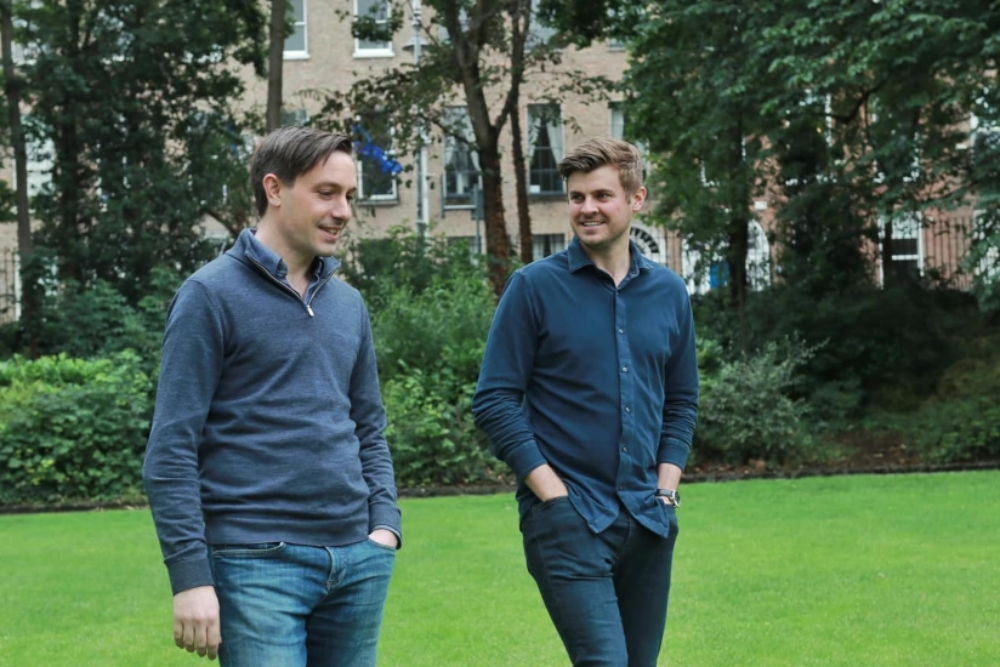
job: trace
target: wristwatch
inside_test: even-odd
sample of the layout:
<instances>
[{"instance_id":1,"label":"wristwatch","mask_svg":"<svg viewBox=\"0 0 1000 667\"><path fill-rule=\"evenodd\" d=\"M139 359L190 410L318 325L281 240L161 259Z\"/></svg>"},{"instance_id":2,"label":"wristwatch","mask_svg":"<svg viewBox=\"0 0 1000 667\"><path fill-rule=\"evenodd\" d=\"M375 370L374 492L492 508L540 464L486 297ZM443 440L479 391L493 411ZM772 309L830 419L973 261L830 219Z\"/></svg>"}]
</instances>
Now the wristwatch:
<instances>
[{"instance_id":1,"label":"wristwatch","mask_svg":"<svg viewBox=\"0 0 1000 667\"><path fill-rule=\"evenodd\" d=\"M674 507L679 507L681 503L680 493L674 489L658 488L654 496L668 498Z\"/></svg>"}]
</instances>

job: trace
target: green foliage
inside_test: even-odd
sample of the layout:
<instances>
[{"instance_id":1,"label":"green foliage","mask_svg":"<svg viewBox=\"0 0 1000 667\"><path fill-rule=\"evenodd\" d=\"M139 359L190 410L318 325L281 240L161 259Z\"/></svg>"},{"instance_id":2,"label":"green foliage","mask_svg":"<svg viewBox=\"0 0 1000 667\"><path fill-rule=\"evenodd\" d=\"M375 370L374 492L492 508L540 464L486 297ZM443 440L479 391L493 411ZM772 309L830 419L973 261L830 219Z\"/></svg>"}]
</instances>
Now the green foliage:
<instances>
[{"instance_id":1,"label":"green foliage","mask_svg":"<svg viewBox=\"0 0 1000 667\"><path fill-rule=\"evenodd\" d=\"M900 389L917 400L930 395L944 367L964 354L958 345L962 337L975 335L985 324L972 298L968 294L904 284L884 291L873 286L817 295L798 285L783 284L749 295L746 312L747 346L753 349L775 340L798 339L814 351L799 368L800 381L795 388L795 396L809 398L815 420L834 423L859 417L860 411L873 401L893 399L890 388ZM730 358L740 357L740 342L726 307L710 296L699 300L696 313L700 334L719 340Z\"/></svg>"},{"instance_id":2,"label":"green foliage","mask_svg":"<svg viewBox=\"0 0 1000 667\"><path fill-rule=\"evenodd\" d=\"M996 401L1000 393L1000 355L997 351L1000 337L995 336L982 338L965 358L951 366L942 376L936 392L913 413L898 416L895 420L922 455L931 460L944 462L1000 459L1000 402Z\"/></svg>"},{"instance_id":3,"label":"green foliage","mask_svg":"<svg viewBox=\"0 0 1000 667\"><path fill-rule=\"evenodd\" d=\"M699 421L694 445L699 457L738 464L754 459L761 459L773 465L810 457L813 442L809 432L808 407L805 402L791 397L797 381L796 371L814 354L814 350L797 343L786 343L780 346L772 342L765 345L760 351L741 360L722 362L718 360L716 348L710 343L700 344L699 365L702 373Z\"/></svg>"},{"instance_id":4,"label":"green foliage","mask_svg":"<svg viewBox=\"0 0 1000 667\"><path fill-rule=\"evenodd\" d=\"M72 281L65 282L58 292L52 293L43 304L42 332L39 341L39 352L43 354L61 353L79 358L106 357L127 349L135 350L142 359L154 365L159 356L167 309L174 293L182 281L182 277L158 266L151 274L148 293L140 299L137 306L130 305L125 297L107 282L99 281L86 288Z\"/></svg>"},{"instance_id":5,"label":"green foliage","mask_svg":"<svg viewBox=\"0 0 1000 667\"><path fill-rule=\"evenodd\" d=\"M79 0L61 3L15 2L16 38L34 56L23 64L25 102L32 110L25 123L29 135L38 146L51 145L51 183L31 202L41 225L35 247L52 249L56 253L59 278L88 286L101 279L111 284L134 305L146 294L151 271L158 264L174 265L187 274L206 258L200 227L204 216L227 198L224 186L239 160L240 131L231 104L244 90L240 67L246 65L262 73L265 20L261 3L248 0L221 0L197 3L165 3L158 0Z\"/></svg>"},{"instance_id":6,"label":"green foliage","mask_svg":"<svg viewBox=\"0 0 1000 667\"><path fill-rule=\"evenodd\" d=\"M133 352L123 352L111 358L91 361L70 358L64 355L30 361L18 356L0 364L0 503L55 502L74 499L111 500L140 493L142 457L152 410L150 377L142 368L142 361Z\"/></svg>"},{"instance_id":7,"label":"green foliage","mask_svg":"<svg viewBox=\"0 0 1000 667\"><path fill-rule=\"evenodd\" d=\"M466 248L449 248L445 239L421 239L401 228L393 231L388 239L363 242L355 247L354 259L345 272L365 295L370 307L384 401L389 419L387 437L393 453L398 483L403 486L464 484L491 479L496 465L484 435L476 429L471 416L471 403L495 303L482 269L473 263Z\"/></svg>"},{"instance_id":8,"label":"green foliage","mask_svg":"<svg viewBox=\"0 0 1000 667\"><path fill-rule=\"evenodd\" d=\"M386 435L392 451L397 484L403 487L412 488L434 485L460 485L478 482L496 481L495 469L503 466L493 456L486 436L475 427L471 412L471 403L476 383L459 380L449 367L439 371L410 370L391 379L382 386L383 398L390 418Z\"/></svg>"}]
</instances>

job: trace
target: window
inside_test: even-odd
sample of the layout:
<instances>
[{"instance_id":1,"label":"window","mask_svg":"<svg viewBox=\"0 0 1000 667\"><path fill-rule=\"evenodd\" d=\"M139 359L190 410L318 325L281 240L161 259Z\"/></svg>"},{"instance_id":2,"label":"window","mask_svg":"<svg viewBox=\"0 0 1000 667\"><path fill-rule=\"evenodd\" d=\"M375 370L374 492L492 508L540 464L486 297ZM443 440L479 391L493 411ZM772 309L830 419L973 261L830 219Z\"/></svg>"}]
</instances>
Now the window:
<instances>
[{"instance_id":1,"label":"window","mask_svg":"<svg viewBox=\"0 0 1000 667\"><path fill-rule=\"evenodd\" d=\"M355 0L355 18L373 18L378 26L387 26L389 17L389 0ZM394 55L391 41L374 41L355 39L355 57L390 57Z\"/></svg>"},{"instance_id":2,"label":"window","mask_svg":"<svg viewBox=\"0 0 1000 667\"><path fill-rule=\"evenodd\" d=\"M919 218L914 216L901 216L892 220L892 232L891 257L888 262L883 261L883 281L886 268L899 276L911 278L919 277L922 270L922 252L921 223ZM884 233L885 222L883 218L879 223Z\"/></svg>"},{"instance_id":3,"label":"window","mask_svg":"<svg viewBox=\"0 0 1000 667\"><path fill-rule=\"evenodd\" d=\"M533 259L538 260L565 249L566 245L565 234L535 234L532 236L533 248Z\"/></svg>"},{"instance_id":4,"label":"window","mask_svg":"<svg viewBox=\"0 0 1000 667\"><path fill-rule=\"evenodd\" d=\"M630 230L630 236L644 256L664 266L669 266L666 240L662 228L654 227L647 227L633 220Z\"/></svg>"},{"instance_id":5,"label":"window","mask_svg":"<svg viewBox=\"0 0 1000 667\"><path fill-rule=\"evenodd\" d=\"M528 105L529 147L529 194L536 195L564 194L564 185L556 167L563 157L563 129L560 108L556 105Z\"/></svg>"},{"instance_id":6,"label":"window","mask_svg":"<svg viewBox=\"0 0 1000 667\"><path fill-rule=\"evenodd\" d=\"M770 265L770 245L762 226L756 221L749 221L749 233L746 263L747 280L751 289L758 291L767 287L771 284Z\"/></svg>"},{"instance_id":7,"label":"window","mask_svg":"<svg viewBox=\"0 0 1000 667\"><path fill-rule=\"evenodd\" d=\"M614 139L625 140L626 127L627 123L627 115L619 102L613 102L609 105L610 117L610 137ZM648 174L648 149L645 142L635 141L634 144L643 156L644 166L644 179Z\"/></svg>"},{"instance_id":8,"label":"window","mask_svg":"<svg viewBox=\"0 0 1000 667\"><path fill-rule=\"evenodd\" d=\"M284 45L284 59L303 59L308 57L307 23L306 0L288 0L293 15L294 23L293 31L286 37Z\"/></svg>"},{"instance_id":9,"label":"window","mask_svg":"<svg viewBox=\"0 0 1000 667\"><path fill-rule=\"evenodd\" d=\"M474 205L473 192L479 183L480 171L474 136L466 107L451 107L447 113L447 124L454 129L457 136L447 135L444 142L444 158L445 166L444 189L446 207L466 207Z\"/></svg>"},{"instance_id":10,"label":"window","mask_svg":"<svg viewBox=\"0 0 1000 667\"><path fill-rule=\"evenodd\" d=\"M396 161L392 159L392 130L384 125L380 116L376 114L359 122L359 129L363 130L364 142L360 143L357 151L359 199L370 203L382 201L387 202L396 202L398 198L396 175L401 168Z\"/></svg>"},{"instance_id":11,"label":"window","mask_svg":"<svg viewBox=\"0 0 1000 667\"><path fill-rule=\"evenodd\" d=\"M33 198L44 190L47 185L51 182L54 165L54 145L51 139L41 140L29 130L32 121L28 115L22 119L22 125L26 132L26 155L27 189L29 198ZM16 190L16 170L12 174L12 185Z\"/></svg>"}]
</instances>

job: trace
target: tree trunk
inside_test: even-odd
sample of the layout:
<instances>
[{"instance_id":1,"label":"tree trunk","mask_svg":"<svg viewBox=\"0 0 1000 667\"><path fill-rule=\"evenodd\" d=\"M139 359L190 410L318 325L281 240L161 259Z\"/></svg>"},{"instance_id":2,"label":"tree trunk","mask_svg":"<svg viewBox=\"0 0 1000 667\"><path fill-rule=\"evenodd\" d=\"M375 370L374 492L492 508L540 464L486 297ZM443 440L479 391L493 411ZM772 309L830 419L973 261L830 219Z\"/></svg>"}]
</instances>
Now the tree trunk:
<instances>
[{"instance_id":1,"label":"tree trunk","mask_svg":"<svg viewBox=\"0 0 1000 667\"><path fill-rule=\"evenodd\" d=\"M516 202L518 218L520 245L520 256L522 263L527 264L533 262L533 236L529 206L527 179L527 164L524 152L524 143L522 127L520 121L520 86L524 76L524 59L526 38L531 25L531 1L524 1L513 4L510 13L512 29L511 52L511 96L513 100L513 110L510 116L512 139L512 154L515 176Z\"/></svg>"},{"instance_id":2,"label":"tree trunk","mask_svg":"<svg viewBox=\"0 0 1000 667\"><path fill-rule=\"evenodd\" d=\"M528 170L523 148L523 138L519 111L511 114L511 128L513 144L512 154L515 174L516 197L520 242L520 256L522 263L527 264L533 261L533 235L531 223L526 175Z\"/></svg>"},{"instance_id":3,"label":"tree trunk","mask_svg":"<svg viewBox=\"0 0 1000 667\"><path fill-rule=\"evenodd\" d=\"M281 126L282 91L283 81L283 55L284 51L286 8L286 0L272 0L270 21L269 40L268 93L266 115L266 129L268 133Z\"/></svg>"},{"instance_id":4,"label":"tree trunk","mask_svg":"<svg viewBox=\"0 0 1000 667\"><path fill-rule=\"evenodd\" d=\"M79 246L86 245L88 232L81 218L81 200L84 190L81 182L85 177L81 163L81 149L78 130L79 112L73 92L63 91L58 126L54 137L55 167L54 174L58 182L56 189L58 200L58 239L57 243L59 267L58 274L61 280L72 279L82 283L83 270L78 258L82 255ZM69 29L66 44L66 56L70 62L76 62L79 57L85 9L81 0L68 1Z\"/></svg>"},{"instance_id":5,"label":"tree trunk","mask_svg":"<svg viewBox=\"0 0 1000 667\"><path fill-rule=\"evenodd\" d=\"M500 157L496 139L492 146L481 148L479 153L483 182L483 206L487 256L489 264L489 275L494 291L498 298L503 294L507 278L509 251L502 194L502 177L500 169Z\"/></svg>"},{"instance_id":6,"label":"tree trunk","mask_svg":"<svg viewBox=\"0 0 1000 667\"><path fill-rule=\"evenodd\" d=\"M884 289L895 285L900 281L897 280L898 276L894 268L892 260L893 252L893 225L891 216L886 216L882 232L881 254L882 276L883 280L882 283Z\"/></svg>"},{"instance_id":7,"label":"tree trunk","mask_svg":"<svg viewBox=\"0 0 1000 667\"><path fill-rule=\"evenodd\" d=\"M31 272L23 269L29 266L34 251L30 219L27 180L27 169L26 142L20 116L20 81L15 71L12 53L13 31L11 0L0 0L0 24L3 73L8 107L11 141L14 154L16 189L15 195L17 230L17 239L21 270L21 320L29 334L29 351L32 358L37 356L35 317L37 311L35 295L37 291L30 277Z\"/></svg>"}]
</instances>

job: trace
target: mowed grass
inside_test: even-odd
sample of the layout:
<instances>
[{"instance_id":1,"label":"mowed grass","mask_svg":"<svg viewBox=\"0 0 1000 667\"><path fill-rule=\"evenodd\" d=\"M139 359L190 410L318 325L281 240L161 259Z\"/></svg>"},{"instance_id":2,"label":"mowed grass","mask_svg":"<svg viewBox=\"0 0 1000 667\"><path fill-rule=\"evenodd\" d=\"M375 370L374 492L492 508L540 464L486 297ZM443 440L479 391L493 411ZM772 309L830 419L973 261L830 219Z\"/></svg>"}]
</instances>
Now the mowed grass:
<instances>
[{"instance_id":1,"label":"mowed grass","mask_svg":"<svg viewBox=\"0 0 1000 667\"><path fill-rule=\"evenodd\" d=\"M995 667L1000 664L1000 471L887 477L872 476L691 485L685 487L667 637L660 664L680 667L819 666ZM0 667L165 667L203 663L172 645L169 589L149 514L146 510L0 517ZM385 667L555 667L569 664L523 563L513 497L505 495L403 501L406 546L398 558L384 625L379 664Z\"/></svg>"}]
</instances>

